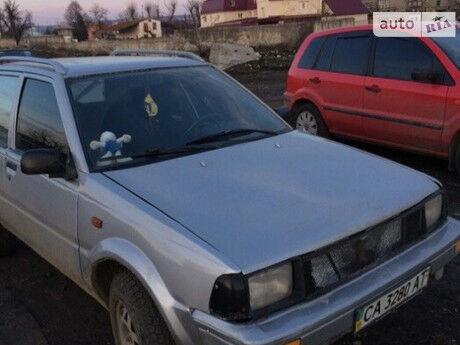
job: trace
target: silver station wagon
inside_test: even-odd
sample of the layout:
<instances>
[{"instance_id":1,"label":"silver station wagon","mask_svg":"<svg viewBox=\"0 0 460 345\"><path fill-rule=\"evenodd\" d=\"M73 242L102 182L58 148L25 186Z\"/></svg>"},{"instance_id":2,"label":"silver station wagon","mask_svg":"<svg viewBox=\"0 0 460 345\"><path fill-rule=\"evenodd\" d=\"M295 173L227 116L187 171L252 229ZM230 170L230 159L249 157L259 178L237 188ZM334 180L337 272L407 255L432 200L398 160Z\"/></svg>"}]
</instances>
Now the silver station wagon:
<instances>
[{"instance_id":1,"label":"silver station wagon","mask_svg":"<svg viewBox=\"0 0 460 345\"><path fill-rule=\"evenodd\" d=\"M358 332L425 289L433 278L441 278L445 265L460 252L460 222L447 217L445 196L439 183L424 174L349 147L292 130L278 115L228 76L190 53L149 50L145 52L119 52L107 57L52 59L25 57L0 58L0 252L4 255L12 252L16 236L78 284L109 310L116 345L221 345L228 344L265 345L326 344L347 333Z\"/></svg>"}]
</instances>

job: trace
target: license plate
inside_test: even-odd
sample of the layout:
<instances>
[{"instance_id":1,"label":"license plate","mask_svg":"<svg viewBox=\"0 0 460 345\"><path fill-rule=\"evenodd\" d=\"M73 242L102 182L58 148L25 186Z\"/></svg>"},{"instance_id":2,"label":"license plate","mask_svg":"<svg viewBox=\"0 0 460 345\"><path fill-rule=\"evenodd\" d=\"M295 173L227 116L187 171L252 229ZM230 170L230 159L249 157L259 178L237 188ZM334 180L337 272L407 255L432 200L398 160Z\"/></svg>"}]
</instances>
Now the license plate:
<instances>
[{"instance_id":1,"label":"license plate","mask_svg":"<svg viewBox=\"0 0 460 345\"><path fill-rule=\"evenodd\" d=\"M402 284L385 295L361 308L357 309L355 312L355 321L354 328L355 332L358 332L375 321L379 319L402 304L415 295L420 292L423 288L427 286L430 275L430 268L426 268L411 279Z\"/></svg>"}]
</instances>

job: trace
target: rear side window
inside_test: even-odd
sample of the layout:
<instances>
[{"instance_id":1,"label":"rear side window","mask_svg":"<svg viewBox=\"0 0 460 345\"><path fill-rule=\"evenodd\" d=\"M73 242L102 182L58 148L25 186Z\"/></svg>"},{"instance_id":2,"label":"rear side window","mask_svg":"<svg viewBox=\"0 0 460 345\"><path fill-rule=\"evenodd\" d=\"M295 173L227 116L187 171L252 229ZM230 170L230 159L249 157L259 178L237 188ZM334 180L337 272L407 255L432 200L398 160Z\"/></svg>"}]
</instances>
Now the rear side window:
<instances>
[{"instance_id":1,"label":"rear side window","mask_svg":"<svg viewBox=\"0 0 460 345\"><path fill-rule=\"evenodd\" d=\"M0 76L0 147L8 147L8 130L10 121L17 97L20 83L19 78L10 76Z\"/></svg>"},{"instance_id":2,"label":"rear side window","mask_svg":"<svg viewBox=\"0 0 460 345\"><path fill-rule=\"evenodd\" d=\"M326 70L326 71L330 69L332 55L333 53L336 40L337 36L333 35L334 36L328 36L325 41L321 50L321 52L316 64L315 68L319 70Z\"/></svg>"},{"instance_id":3,"label":"rear side window","mask_svg":"<svg viewBox=\"0 0 460 345\"><path fill-rule=\"evenodd\" d=\"M29 79L25 84L20 102L17 122L16 139L16 148L21 151L39 148L54 148L64 153L68 152L63 126L59 111L53 86L47 82Z\"/></svg>"},{"instance_id":4,"label":"rear side window","mask_svg":"<svg viewBox=\"0 0 460 345\"><path fill-rule=\"evenodd\" d=\"M439 62L431 51L426 47L416 38L378 38L376 47L373 74L376 77L388 78L411 81L413 72L418 71L428 71L439 72L440 67Z\"/></svg>"},{"instance_id":5,"label":"rear side window","mask_svg":"<svg viewBox=\"0 0 460 345\"><path fill-rule=\"evenodd\" d=\"M369 57L369 53L371 44L371 40L369 36L362 36L356 37L339 37L337 40L334 51L331 64L331 71L335 72L355 74L360 75L365 74Z\"/></svg>"},{"instance_id":6,"label":"rear side window","mask_svg":"<svg viewBox=\"0 0 460 345\"><path fill-rule=\"evenodd\" d=\"M313 68L314 65L318 55L325 40L326 40L326 36L322 36L322 37L315 38L307 47L299 63L298 67L300 68L309 69Z\"/></svg>"}]
</instances>

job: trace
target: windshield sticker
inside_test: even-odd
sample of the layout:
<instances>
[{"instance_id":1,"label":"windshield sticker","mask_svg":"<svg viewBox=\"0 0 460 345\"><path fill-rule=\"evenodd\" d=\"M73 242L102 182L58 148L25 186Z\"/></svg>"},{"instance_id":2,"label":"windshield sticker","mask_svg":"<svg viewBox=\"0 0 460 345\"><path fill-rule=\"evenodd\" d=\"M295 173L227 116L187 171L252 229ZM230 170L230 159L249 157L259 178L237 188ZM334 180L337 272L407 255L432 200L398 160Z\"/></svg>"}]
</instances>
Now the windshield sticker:
<instances>
[{"instance_id":1,"label":"windshield sticker","mask_svg":"<svg viewBox=\"0 0 460 345\"><path fill-rule=\"evenodd\" d=\"M101 159L109 158L113 156L120 156L122 155L121 151L124 143L129 143L131 140L131 135L125 134L119 138L116 138L116 135L112 132L106 131L101 134L99 141L91 141L90 146L91 150L96 150L100 149L103 151L103 155Z\"/></svg>"},{"instance_id":2,"label":"windshield sticker","mask_svg":"<svg viewBox=\"0 0 460 345\"><path fill-rule=\"evenodd\" d=\"M151 95L150 92L146 95L144 102L145 109L149 117L155 117L158 113L158 107Z\"/></svg>"}]
</instances>

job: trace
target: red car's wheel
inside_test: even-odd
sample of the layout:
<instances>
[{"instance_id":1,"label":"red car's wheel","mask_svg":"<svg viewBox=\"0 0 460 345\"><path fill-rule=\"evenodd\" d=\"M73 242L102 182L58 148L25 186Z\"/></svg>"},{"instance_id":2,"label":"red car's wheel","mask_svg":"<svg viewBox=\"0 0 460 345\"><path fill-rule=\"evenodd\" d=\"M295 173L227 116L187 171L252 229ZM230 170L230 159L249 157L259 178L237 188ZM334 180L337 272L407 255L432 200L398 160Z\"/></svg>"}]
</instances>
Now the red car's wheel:
<instances>
[{"instance_id":1,"label":"red car's wheel","mask_svg":"<svg viewBox=\"0 0 460 345\"><path fill-rule=\"evenodd\" d=\"M329 133L320 113L316 107L310 104L304 104L294 108L291 119L291 125L298 130L309 134L317 136L328 137Z\"/></svg>"}]
</instances>

